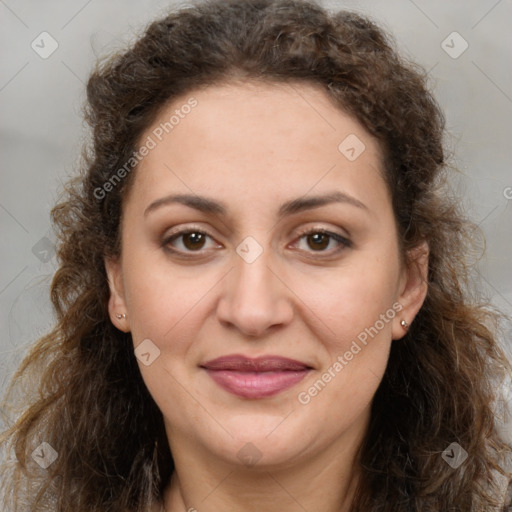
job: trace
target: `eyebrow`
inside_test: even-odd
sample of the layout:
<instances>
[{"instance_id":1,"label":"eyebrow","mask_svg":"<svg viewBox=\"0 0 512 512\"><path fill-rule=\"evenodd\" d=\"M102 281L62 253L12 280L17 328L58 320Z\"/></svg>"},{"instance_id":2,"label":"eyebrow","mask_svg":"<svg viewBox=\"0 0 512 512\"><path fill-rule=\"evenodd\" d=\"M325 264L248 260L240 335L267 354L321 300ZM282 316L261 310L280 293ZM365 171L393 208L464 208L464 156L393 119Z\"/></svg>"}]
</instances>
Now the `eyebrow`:
<instances>
[{"instance_id":1,"label":"eyebrow","mask_svg":"<svg viewBox=\"0 0 512 512\"><path fill-rule=\"evenodd\" d=\"M144 212L144 216L161 207L176 203L190 207L205 213L210 213L222 215L226 215L227 209L224 204L202 196L189 194L175 194L173 195L169 195L156 200L149 205Z\"/></svg>"},{"instance_id":2,"label":"eyebrow","mask_svg":"<svg viewBox=\"0 0 512 512\"><path fill-rule=\"evenodd\" d=\"M307 210L334 203L339 203L348 204L364 210L368 210L367 206L359 200L348 194L338 191L326 194L306 197L302 197L283 203L279 209L278 216L280 218ZM206 197L192 194L172 194L156 200L149 205L144 212L144 216L164 206L179 203L205 213L221 215L227 216L228 209L225 204Z\"/></svg>"},{"instance_id":3,"label":"eyebrow","mask_svg":"<svg viewBox=\"0 0 512 512\"><path fill-rule=\"evenodd\" d=\"M339 191L328 193L328 194L306 197L301 197L287 202L282 205L279 210L278 213L279 218L306 210L334 203L339 203L348 204L364 210L369 210L361 201L350 195Z\"/></svg>"}]
</instances>

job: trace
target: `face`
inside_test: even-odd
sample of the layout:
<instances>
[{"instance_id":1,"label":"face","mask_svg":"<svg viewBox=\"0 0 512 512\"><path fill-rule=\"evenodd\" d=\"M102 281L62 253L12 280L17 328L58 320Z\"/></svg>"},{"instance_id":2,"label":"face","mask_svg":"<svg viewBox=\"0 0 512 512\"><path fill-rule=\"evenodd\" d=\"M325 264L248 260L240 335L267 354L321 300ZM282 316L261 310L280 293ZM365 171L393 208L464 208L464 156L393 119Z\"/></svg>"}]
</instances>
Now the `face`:
<instances>
[{"instance_id":1,"label":"face","mask_svg":"<svg viewBox=\"0 0 512 512\"><path fill-rule=\"evenodd\" d=\"M248 83L212 86L174 100L139 141L150 149L139 164L123 208L121 258L106 261L111 289L110 314L115 326L132 335L143 379L163 414L174 458L186 449L231 465L257 461L261 467L276 467L313 459L325 450L360 443L369 418L371 402L385 370L391 343L406 334L400 320L412 321L425 296L425 258L408 268L402 267L390 195L383 178L382 156L377 141L355 120L332 105L325 94L313 86Z\"/></svg>"}]
</instances>

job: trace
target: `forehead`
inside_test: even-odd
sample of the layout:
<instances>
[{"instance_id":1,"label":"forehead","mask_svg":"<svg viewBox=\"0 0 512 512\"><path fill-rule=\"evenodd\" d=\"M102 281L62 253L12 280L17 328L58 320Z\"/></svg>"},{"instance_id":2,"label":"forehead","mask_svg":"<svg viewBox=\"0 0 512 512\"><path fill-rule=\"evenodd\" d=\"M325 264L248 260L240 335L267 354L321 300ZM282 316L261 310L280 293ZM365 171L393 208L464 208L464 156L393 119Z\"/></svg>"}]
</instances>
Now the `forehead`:
<instances>
[{"instance_id":1,"label":"forehead","mask_svg":"<svg viewBox=\"0 0 512 512\"><path fill-rule=\"evenodd\" d=\"M260 199L261 195L278 200L286 195L301 196L311 191L320 192L330 191L334 188L373 202L375 193L387 196L387 188L382 177L382 159L379 144L362 126L358 121L335 106L320 86L299 83L281 84L254 82L246 82L210 86L206 88L194 90L175 99L162 108L156 120L140 139L141 143L150 139L153 147L137 167L135 193L147 202L159 194L177 191L231 196L243 193L245 198Z\"/></svg>"}]
</instances>

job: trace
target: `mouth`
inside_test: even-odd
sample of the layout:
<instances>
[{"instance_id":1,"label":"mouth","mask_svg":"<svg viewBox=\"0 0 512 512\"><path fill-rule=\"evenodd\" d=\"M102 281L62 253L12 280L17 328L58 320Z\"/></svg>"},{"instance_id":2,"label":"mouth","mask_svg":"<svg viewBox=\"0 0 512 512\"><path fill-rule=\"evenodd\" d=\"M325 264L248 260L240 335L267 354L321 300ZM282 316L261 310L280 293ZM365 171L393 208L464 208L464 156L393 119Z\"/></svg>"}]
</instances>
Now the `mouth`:
<instances>
[{"instance_id":1,"label":"mouth","mask_svg":"<svg viewBox=\"0 0 512 512\"><path fill-rule=\"evenodd\" d=\"M226 391L243 398L254 399L259 399L274 396L298 384L313 369L308 365L299 361L277 356L262 356L258 358L250 358L240 355L231 355L218 358L201 365L214 382Z\"/></svg>"}]
</instances>

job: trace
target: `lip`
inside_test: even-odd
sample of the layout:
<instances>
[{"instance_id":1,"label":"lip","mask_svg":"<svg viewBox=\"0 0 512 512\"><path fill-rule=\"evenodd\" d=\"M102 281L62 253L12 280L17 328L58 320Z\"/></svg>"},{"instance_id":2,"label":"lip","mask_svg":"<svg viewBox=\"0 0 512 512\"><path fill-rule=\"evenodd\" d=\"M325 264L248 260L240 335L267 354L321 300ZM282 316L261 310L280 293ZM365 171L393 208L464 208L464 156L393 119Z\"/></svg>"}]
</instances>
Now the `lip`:
<instances>
[{"instance_id":1,"label":"lip","mask_svg":"<svg viewBox=\"0 0 512 512\"><path fill-rule=\"evenodd\" d=\"M241 355L231 355L218 358L201 365L216 384L228 392L243 398L258 399L273 396L297 384L313 369L306 364L299 361L279 356L263 356L256 358L251 358Z\"/></svg>"}]
</instances>

